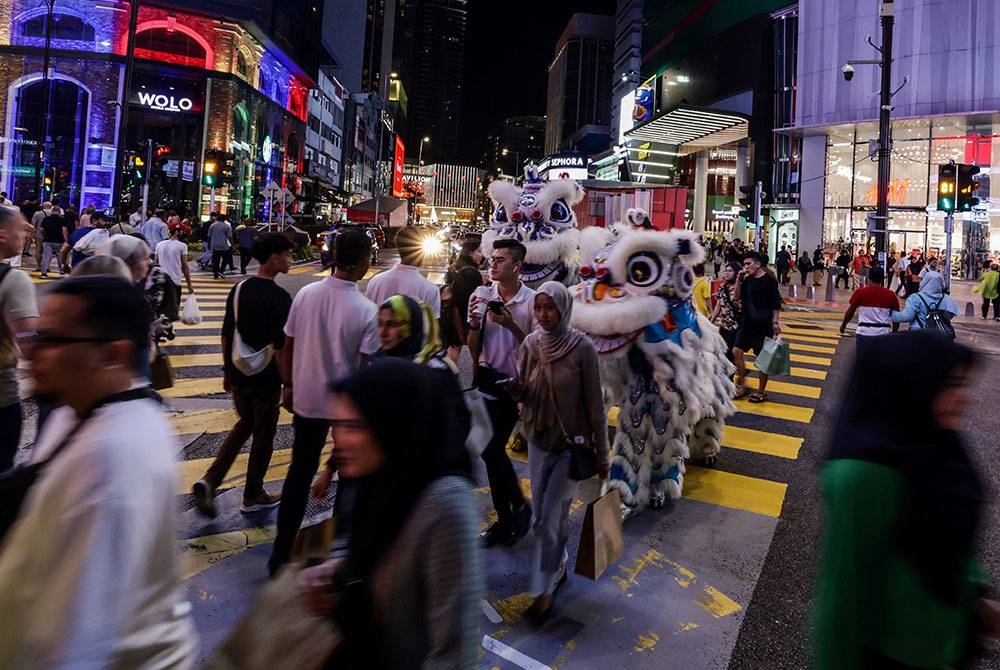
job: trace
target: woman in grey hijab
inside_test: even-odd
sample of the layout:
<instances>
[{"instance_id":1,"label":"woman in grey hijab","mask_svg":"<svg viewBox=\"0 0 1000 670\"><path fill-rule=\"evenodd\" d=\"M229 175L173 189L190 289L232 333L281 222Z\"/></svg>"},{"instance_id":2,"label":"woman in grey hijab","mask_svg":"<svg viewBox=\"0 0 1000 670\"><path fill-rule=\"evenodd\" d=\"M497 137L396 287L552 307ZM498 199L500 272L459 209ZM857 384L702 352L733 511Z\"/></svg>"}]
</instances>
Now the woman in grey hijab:
<instances>
[{"instance_id":1,"label":"woman in grey hijab","mask_svg":"<svg viewBox=\"0 0 1000 670\"><path fill-rule=\"evenodd\" d=\"M926 327L928 314L934 310L941 310L958 317L961 313L955 301L945 292L944 279L942 274L938 272L927 272L920 281L919 291L909 296L902 311L892 313L892 322L897 323L908 322L910 330L918 330Z\"/></svg>"},{"instance_id":2,"label":"woman in grey hijab","mask_svg":"<svg viewBox=\"0 0 1000 670\"><path fill-rule=\"evenodd\" d=\"M571 444L594 449L599 473L606 480L610 466L606 417L596 350L592 342L580 331L570 326L572 298L564 285L550 280L537 289L534 299L534 316L538 326L523 342L518 355L518 379L523 393L521 418L526 430L534 510L533 525L535 540L531 592L535 600L526 615L538 623L550 614L556 589L566 581L566 547L569 531L569 511L578 483L571 476Z\"/></svg>"}]
</instances>

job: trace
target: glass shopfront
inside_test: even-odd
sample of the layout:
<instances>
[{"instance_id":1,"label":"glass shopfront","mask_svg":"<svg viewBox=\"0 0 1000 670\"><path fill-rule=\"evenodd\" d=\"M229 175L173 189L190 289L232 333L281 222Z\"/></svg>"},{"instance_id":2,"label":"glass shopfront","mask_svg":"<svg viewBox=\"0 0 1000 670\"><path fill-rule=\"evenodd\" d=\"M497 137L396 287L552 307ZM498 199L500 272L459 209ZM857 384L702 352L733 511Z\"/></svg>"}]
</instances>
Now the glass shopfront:
<instances>
[{"instance_id":1,"label":"glass shopfront","mask_svg":"<svg viewBox=\"0 0 1000 670\"><path fill-rule=\"evenodd\" d=\"M1000 156L1000 130L991 123L976 124L961 118L950 118L902 120L894 122L891 173L889 188L890 217L888 238L890 251L907 252L917 249L929 255L943 254L947 243L944 227L944 214L936 210L937 166L950 161L978 165L982 170L976 179L982 186L976 194L980 202L971 212L957 213L952 243L956 263L974 265L977 259L1000 254L1000 184L994 190L990 178L995 156ZM875 123L832 128L828 133L826 152L826 180L823 240L829 251L843 245L865 246L869 243L867 224L869 214L875 211L877 191L877 162L868 141L879 133Z\"/></svg>"}]
</instances>

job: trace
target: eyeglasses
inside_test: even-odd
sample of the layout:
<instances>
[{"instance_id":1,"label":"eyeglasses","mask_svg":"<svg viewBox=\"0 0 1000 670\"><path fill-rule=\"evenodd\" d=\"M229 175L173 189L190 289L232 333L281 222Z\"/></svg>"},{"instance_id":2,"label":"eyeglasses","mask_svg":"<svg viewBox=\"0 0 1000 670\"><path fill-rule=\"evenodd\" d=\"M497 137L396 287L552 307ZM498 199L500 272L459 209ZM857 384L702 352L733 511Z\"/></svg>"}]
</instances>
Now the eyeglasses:
<instances>
[{"instance_id":1,"label":"eyeglasses","mask_svg":"<svg viewBox=\"0 0 1000 670\"><path fill-rule=\"evenodd\" d=\"M35 332L22 333L18 335L18 342L22 347L41 348L80 343L99 343L103 344L115 341L121 338L105 337L77 337L52 335Z\"/></svg>"}]
</instances>

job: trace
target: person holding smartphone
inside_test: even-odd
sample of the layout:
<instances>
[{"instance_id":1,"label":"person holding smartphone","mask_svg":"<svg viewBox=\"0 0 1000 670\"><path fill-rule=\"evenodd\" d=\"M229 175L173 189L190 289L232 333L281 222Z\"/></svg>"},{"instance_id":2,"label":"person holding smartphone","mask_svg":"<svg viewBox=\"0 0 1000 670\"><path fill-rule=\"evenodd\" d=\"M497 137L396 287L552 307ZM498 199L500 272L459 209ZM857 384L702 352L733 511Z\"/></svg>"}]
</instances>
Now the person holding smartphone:
<instances>
[{"instance_id":1,"label":"person holding smartphone","mask_svg":"<svg viewBox=\"0 0 1000 670\"><path fill-rule=\"evenodd\" d=\"M470 298L468 314L469 333L468 342L474 365L474 384L483 395L493 428L493 435L482 456L486 466L492 497L498 520L482 534L484 545L490 547L500 544L513 545L525 535L530 526L532 509L522 494L515 471L505 449L509 437L518 419L518 409L514 400L503 388L504 381L517 376L517 351L533 326L534 291L519 280L526 252L525 246L514 240L497 240L490 259L492 285L477 288Z\"/></svg>"}]
</instances>

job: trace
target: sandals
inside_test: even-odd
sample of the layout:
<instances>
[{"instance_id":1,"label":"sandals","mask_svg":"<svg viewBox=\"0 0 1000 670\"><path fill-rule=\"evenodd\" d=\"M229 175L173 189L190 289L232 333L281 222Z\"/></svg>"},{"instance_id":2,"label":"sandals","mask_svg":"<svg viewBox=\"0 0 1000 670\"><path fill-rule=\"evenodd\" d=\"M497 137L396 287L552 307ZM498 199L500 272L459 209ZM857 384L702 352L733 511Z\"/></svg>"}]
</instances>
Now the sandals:
<instances>
[{"instance_id":1,"label":"sandals","mask_svg":"<svg viewBox=\"0 0 1000 670\"><path fill-rule=\"evenodd\" d=\"M766 393L755 391L750 393L748 398L748 402L757 404L765 402L767 398Z\"/></svg>"}]
</instances>

